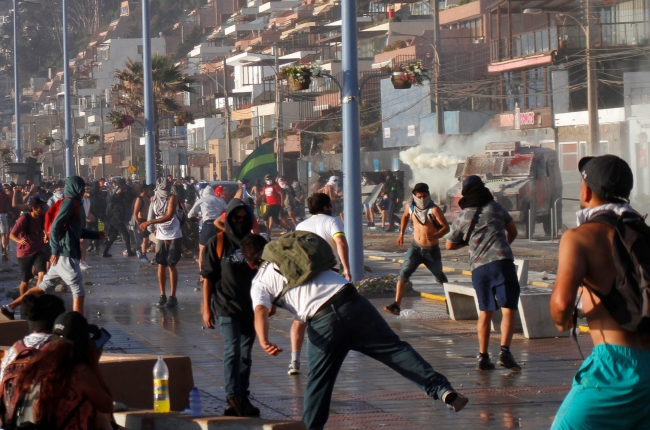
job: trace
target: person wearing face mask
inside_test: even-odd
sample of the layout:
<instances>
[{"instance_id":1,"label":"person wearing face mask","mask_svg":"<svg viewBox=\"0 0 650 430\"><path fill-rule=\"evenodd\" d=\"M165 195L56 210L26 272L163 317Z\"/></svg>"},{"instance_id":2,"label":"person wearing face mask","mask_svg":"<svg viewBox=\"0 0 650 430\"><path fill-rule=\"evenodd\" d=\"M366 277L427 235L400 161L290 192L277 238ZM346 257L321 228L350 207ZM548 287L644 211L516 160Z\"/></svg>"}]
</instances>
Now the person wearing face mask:
<instances>
[{"instance_id":1,"label":"person wearing face mask","mask_svg":"<svg viewBox=\"0 0 650 430\"><path fill-rule=\"evenodd\" d=\"M255 202L258 205L264 198L266 203L266 211L262 217L264 220L269 234L271 234L274 220L280 226L282 222L281 214L282 212L282 190L278 184L273 179L271 175L265 175L265 184Z\"/></svg>"},{"instance_id":2,"label":"person wearing face mask","mask_svg":"<svg viewBox=\"0 0 650 430\"><path fill-rule=\"evenodd\" d=\"M340 188L340 182L339 177L335 176L331 176L326 184L319 192L325 194L329 196L331 200L331 206L332 216L336 216L340 215L343 220L342 203L343 198L342 191Z\"/></svg>"},{"instance_id":3,"label":"person wearing face mask","mask_svg":"<svg viewBox=\"0 0 650 430\"><path fill-rule=\"evenodd\" d=\"M295 196L293 206L294 204L294 213L299 219L301 222L304 218L304 192L301 185L297 178L292 181L291 187L293 190Z\"/></svg>"},{"instance_id":4,"label":"person wearing face mask","mask_svg":"<svg viewBox=\"0 0 650 430\"><path fill-rule=\"evenodd\" d=\"M394 232L394 220L398 206L403 197L403 185L395 178L391 172L388 172L386 176L386 181L384 185L384 191L388 194L389 200L389 207L387 213L389 227L384 231L389 232Z\"/></svg>"},{"instance_id":5,"label":"person wearing face mask","mask_svg":"<svg viewBox=\"0 0 650 430\"><path fill-rule=\"evenodd\" d=\"M219 323L225 344L224 353L224 370L225 388L228 405L223 413L227 416L257 416L261 411L251 403L249 397L250 393L249 389L253 347L255 339L254 315L250 290L253 278L258 270L249 267L240 250L240 242L250 234L253 227L254 214L252 209L241 200L235 198L227 205L226 212L225 232L221 232L209 239L203 249L201 275L203 279L203 300L202 315L205 326L210 329L214 329L215 321Z\"/></svg>"},{"instance_id":6,"label":"person wearing face mask","mask_svg":"<svg viewBox=\"0 0 650 430\"><path fill-rule=\"evenodd\" d=\"M421 264L425 265L441 285L448 280L443 271L439 239L449 232L449 226L441 209L431 201L428 184L418 182L412 190L413 200L404 212L400 225L400 232L397 242L400 247L404 242L404 233L411 220L414 226L413 240L407 252L398 277L395 302L385 307L384 310L395 315L400 315L401 300L411 276Z\"/></svg>"},{"instance_id":7,"label":"person wearing face mask","mask_svg":"<svg viewBox=\"0 0 650 430\"><path fill-rule=\"evenodd\" d=\"M364 203L364 212L366 217L367 223L367 227L375 227L375 214L373 208L373 204L369 203ZM362 180L361 185L362 187L371 185L375 185L374 182L370 181L365 173L362 176Z\"/></svg>"},{"instance_id":8,"label":"person wearing face mask","mask_svg":"<svg viewBox=\"0 0 650 430\"><path fill-rule=\"evenodd\" d=\"M295 194L292 187L288 183L284 177L280 177L278 180L278 184L282 190L283 196L283 210L284 214L285 222L291 226L291 229L295 229L297 222L294 213L294 208ZM287 217L291 220L293 224L288 222Z\"/></svg>"}]
</instances>

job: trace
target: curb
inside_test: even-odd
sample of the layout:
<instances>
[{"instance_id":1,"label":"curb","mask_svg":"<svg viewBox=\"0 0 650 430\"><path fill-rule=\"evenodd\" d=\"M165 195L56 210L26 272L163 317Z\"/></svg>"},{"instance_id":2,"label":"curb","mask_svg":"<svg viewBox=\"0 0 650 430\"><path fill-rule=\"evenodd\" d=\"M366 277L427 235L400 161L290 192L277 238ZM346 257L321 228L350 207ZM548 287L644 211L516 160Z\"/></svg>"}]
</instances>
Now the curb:
<instances>
[{"instance_id":1,"label":"curb","mask_svg":"<svg viewBox=\"0 0 650 430\"><path fill-rule=\"evenodd\" d=\"M468 270L445 266L443 266L443 272L450 273L455 273L460 274L466 276L471 276L472 272ZM390 261L396 263L403 264L405 260L401 259L390 259L386 257L376 256L371 255L366 258L370 260L381 261ZM553 284L544 282L534 281L529 281L528 285L545 288L553 288ZM423 264L421 267L425 267Z\"/></svg>"},{"instance_id":2,"label":"curb","mask_svg":"<svg viewBox=\"0 0 650 430\"><path fill-rule=\"evenodd\" d=\"M446 302L446 297L429 293L425 293L424 292L420 293L420 295L422 298L427 299L438 301Z\"/></svg>"}]
</instances>

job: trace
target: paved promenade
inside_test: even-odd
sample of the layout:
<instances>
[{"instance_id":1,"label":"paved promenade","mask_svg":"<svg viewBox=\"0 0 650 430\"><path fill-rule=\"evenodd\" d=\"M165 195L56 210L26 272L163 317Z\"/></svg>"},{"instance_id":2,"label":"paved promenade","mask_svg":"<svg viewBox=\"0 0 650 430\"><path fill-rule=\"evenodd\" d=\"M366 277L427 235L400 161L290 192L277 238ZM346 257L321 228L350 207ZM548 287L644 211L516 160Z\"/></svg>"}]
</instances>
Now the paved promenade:
<instances>
[{"instance_id":1,"label":"paved promenade","mask_svg":"<svg viewBox=\"0 0 650 430\"><path fill-rule=\"evenodd\" d=\"M492 372L480 373L475 370L477 343L474 323L449 321L443 302L410 297L405 300L402 307L416 309L421 317L417 319L402 319L383 313L391 326L440 372L446 375L455 387L471 399L468 407L460 413L449 412L441 402L433 402L414 385L380 363L356 353L351 353L344 364L335 388L328 429L493 429L548 429L582 359L574 341L567 338L528 340L518 333L511 347L524 371L512 373L500 368ZM87 314L91 322L105 327L113 336L106 349L113 352L188 355L192 360L195 384L202 390L206 412L222 413L225 406L222 365L223 347L219 330L202 329L200 310L201 294L196 285L197 264L183 259L179 267L178 309L170 310L152 307L158 296L155 266L141 266L135 258L122 257L123 245L116 243L113 259L104 259L93 253L87 261L92 267L85 276L88 293L86 300ZM289 329L293 318L286 312L281 310L271 321L271 339L286 350L277 357L268 356L256 345L254 352L251 386L255 404L260 407L264 418L301 418L302 398L307 380L306 344L302 355L303 375L290 377L286 373L289 357ZM17 286L18 268L3 262L0 267L9 268L0 280L0 287L7 289ZM419 270L414 277L416 288L439 294L425 270ZM399 266L393 263L367 261L379 274L389 272L396 274ZM584 355L591 351L591 340L581 335L580 342ZM373 305L381 309L392 298L372 298ZM499 346L498 337L494 337L490 348L495 362ZM66 301L70 307L70 295L65 294ZM3 296L0 303L8 303Z\"/></svg>"}]
</instances>

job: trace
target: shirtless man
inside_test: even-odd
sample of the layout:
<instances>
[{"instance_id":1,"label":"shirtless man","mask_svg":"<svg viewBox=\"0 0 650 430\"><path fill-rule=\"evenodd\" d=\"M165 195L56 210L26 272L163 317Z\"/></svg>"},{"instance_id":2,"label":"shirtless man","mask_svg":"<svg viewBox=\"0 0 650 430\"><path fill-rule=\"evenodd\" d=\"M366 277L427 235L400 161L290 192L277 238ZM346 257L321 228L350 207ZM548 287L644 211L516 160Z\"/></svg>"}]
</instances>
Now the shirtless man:
<instances>
[{"instance_id":1,"label":"shirtless man","mask_svg":"<svg viewBox=\"0 0 650 430\"><path fill-rule=\"evenodd\" d=\"M410 219L413 219L414 231L414 240L406 254L405 259L398 277L395 302L385 307L384 310L395 315L399 315L401 310L401 301L410 277L422 262L428 268L440 284L448 281L442 269L441 253L439 246L439 239L449 232L449 226L442 211L430 199L429 186L424 183L417 183L412 191L413 201L405 210L400 223L400 234L397 241L398 245L402 247L404 240L404 233Z\"/></svg>"},{"instance_id":2,"label":"shirtless man","mask_svg":"<svg viewBox=\"0 0 650 430\"><path fill-rule=\"evenodd\" d=\"M612 154L598 157L587 157L580 160L579 167L582 178L579 200L581 209L578 213L579 226L564 233L559 247L559 265L550 305L551 315L560 331L565 331L573 326L573 316L577 295L580 295L594 345L591 355L586 359L574 378L572 388L557 413L552 429L598 428L635 429L648 428L650 413L647 402L650 397L650 335L626 330L615 321L596 294L606 297L612 289L617 274L612 255L613 227L596 221L590 223L596 216L609 213L614 216L633 211L627 203L633 184L633 174L626 162Z\"/></svg>"}]
</instances>

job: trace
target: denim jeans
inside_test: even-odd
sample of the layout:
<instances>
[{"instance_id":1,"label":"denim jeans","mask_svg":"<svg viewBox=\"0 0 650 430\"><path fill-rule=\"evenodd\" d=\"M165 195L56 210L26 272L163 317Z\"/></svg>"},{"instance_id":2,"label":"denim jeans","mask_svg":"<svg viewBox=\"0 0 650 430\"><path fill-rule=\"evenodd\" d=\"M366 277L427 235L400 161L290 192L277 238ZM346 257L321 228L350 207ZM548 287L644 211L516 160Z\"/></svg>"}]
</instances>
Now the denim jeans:
<instances>
[{"instance_id":1,"label":"denim jeans","mask_svg":"<svg viewBox=\"0 0 650 430\"><path fill-rule=\"evenodd\" d=\"M253 330L249 333L245 333L247 330L242 331L241 325L235 318L219 316L218 319L225 345L224 352L224 371L225 389L227 397L237 397L241 399L250 395L249 389L252 358L252 350L255 339L255 335Z\"/></svg>"},{"instance_id":2,"label":"denim jeans","mask_svg":"<svg viewBox=\"0 0 650 430\"><path fill-rule=\"evenodd\" d=\"M323 429L328 418L332 393L338 373L349 351L358 351L381 362L416 384L430 396L435 399L441 398L445 392L453 389L445 376L438 373L408 343L401 340L375 308L365 297L359 297L339 306L336 311L308 323L307 333L309 339L307 356L310 370L304 400L304 411L303 420L309 430L318 430Z\"/></svg>"},{"instance_id":3,"label":"denim jeans","mask_svg":"<svg viewBox=\"0 0 650 430\"><path fill-rule=\"evenodd\" d=\"M404 262L399 273L398 280L408 283L411 276L423 262L425 265L434 276L439 283L448 282L447 278L443 271L440 247L437 245L428 250L424 250L414 243L412 243L405 256Z\"/></svg>"}]
</instances>

